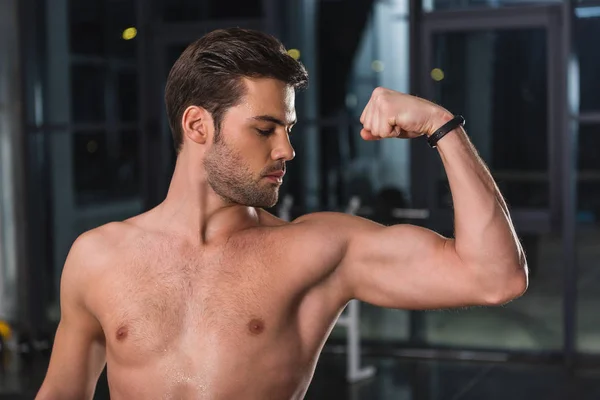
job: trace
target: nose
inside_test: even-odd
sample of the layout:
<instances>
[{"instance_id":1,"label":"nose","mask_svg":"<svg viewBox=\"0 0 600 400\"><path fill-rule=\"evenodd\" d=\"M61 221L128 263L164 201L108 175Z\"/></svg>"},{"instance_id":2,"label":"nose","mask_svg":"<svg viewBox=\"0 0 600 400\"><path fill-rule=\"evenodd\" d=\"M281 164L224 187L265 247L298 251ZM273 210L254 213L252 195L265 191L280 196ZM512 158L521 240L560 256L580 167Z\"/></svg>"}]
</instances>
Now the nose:
<instances>
[{"instance_id":1,"label":"nose","mask_svg":"<svg viewBox=\"0 0 600 400\"><path fill-rule=\"evenodd\" d=\"M273 160L277 160L290 161L295 157L295 152L292 146L287 133L282 134L284 135L277 135L276 142L271 154Z\"/></svg>"}]
</instances>

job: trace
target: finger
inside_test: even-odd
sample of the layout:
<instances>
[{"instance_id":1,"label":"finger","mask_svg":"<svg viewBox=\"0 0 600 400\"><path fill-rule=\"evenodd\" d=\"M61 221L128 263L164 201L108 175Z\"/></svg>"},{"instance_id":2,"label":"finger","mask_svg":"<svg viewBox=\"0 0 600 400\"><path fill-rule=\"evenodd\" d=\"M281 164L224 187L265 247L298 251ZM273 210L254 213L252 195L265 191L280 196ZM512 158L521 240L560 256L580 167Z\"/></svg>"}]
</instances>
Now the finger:
<instances>
[{"instance_id":1,"label":"finger","mask_svg":"<svg viewBox=\"0 0 600 400\"><path fill-rule=\"evenodd\" d=\"M380 112L375 106L371 112L372 116L371 125L370 131L372 135L380 137L385 137L385 131L381 129L380 118Z\"/></svg>"},{"instance_id":2,"label":"finger","mask_svg":"<svg viewBox=\"0 0 600 400\"><path fill-rule=\"evenodd\" d=\"M394 130L394 126L389 124L389 114L383 109L379 110L379 114L378 123L379 121L378 131L381 136L387 138L396 136Z\"/></svg>"},{"instance_id":3,"label":"finger","mask_svg":"<svg viewBox=\"0 0 600 400\"><path fill-rule=\"evenodd\" d=\"M391 128L392 131L396 132L397 135L401 130L400 127L397 126L396 120L396 116L393 116L388 118L388 124Z\"/></svg>"},{"instance_id":4,"label":"finger","mask_svg":"<svg viewBox=\"0 0 600 400\"><path fill-rule=\"evenodd\" d=\"M371 124L372 104L372 100L368 102L363 113L364 114L362 123L365 129L369 130L369 132L372 128Z\"/></svg>"},{"instance_id":5,"label":"finger","mask_svg":"<svg viewBox=\"0 0 600 400\"><path fill-rule=\"evenodd\" d=\"M370 141L380 140L381 138L377 136L371 135L373 134L369 131L365 129L362 129L360 133L361 137L365 140Z\"/></svg>"},{"instance_id":6,"label":"finger","mask_svg":"<svg viewBox=\"0 0 600 400\"><path fill-rule=\"evenodd\" d=\"M371 103L371 101L370 99L364 108L362 113L360 117L360 121L363 125L365 123L366 117L369 111Z\"/></svg>"}]
</instances>

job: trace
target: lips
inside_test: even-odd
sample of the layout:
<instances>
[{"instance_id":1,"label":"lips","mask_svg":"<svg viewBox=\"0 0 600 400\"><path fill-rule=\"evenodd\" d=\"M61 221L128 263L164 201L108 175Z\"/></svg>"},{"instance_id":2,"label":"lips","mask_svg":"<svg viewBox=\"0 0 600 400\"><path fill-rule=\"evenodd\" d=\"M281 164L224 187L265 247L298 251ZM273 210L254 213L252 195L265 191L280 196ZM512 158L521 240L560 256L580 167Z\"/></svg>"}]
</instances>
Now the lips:
<instances>
[{"instance_id":1,"label":"lips","mask_svg":"<svg viewBox=\"0 0 600 400\"><path fill-rule=\"evenodd\" d=\"M271 173L265 176L269 177L273 177L279 179L281 179L285 174L285 172L283 171L278 171Z\"/></svg>"}]
</instances>

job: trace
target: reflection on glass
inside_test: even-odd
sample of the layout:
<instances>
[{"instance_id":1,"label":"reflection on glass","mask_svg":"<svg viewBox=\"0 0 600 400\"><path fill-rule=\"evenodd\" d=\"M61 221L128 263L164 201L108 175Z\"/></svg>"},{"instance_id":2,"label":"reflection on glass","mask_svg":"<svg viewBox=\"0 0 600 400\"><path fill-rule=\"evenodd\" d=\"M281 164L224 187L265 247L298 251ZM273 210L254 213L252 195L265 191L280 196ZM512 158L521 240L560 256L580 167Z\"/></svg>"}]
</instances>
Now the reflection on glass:
<instances>
[{"instance_id":1,"label":"reflection on glass","mask_svg":"<svg viewBox=\"0 0 600 400\"><path fill-rule=\"evenodd\" d=\"M455 114L462 114L466 119L467 132L480 154L491 170L500 188L512 207L525 208L547 208L549 204L547 109L546 32L540 28L510 31L488 31L445 33L434 36L431 80L434 86L434 99ZM438 184L438 207L451 208L451 197L446 177L440 162Z\"/></svg>"},{"instance_id":2,"label":"reflection on glass","mask_svg":"<svg viewBox=\"0 0 600 400\"><path fill-rule=\"evenodd\" d=\"M577 188L577 224L576 247L578 279L577 320L577 342L579 350L583 352L600 352L600 314L597 310L600 306L600 295L598 288L600 281L600 275L598 267L598 260L600 260L600 159L597 152L600 147L600 124L580 126L578 139Z\"/></svg>"}]
</instances>

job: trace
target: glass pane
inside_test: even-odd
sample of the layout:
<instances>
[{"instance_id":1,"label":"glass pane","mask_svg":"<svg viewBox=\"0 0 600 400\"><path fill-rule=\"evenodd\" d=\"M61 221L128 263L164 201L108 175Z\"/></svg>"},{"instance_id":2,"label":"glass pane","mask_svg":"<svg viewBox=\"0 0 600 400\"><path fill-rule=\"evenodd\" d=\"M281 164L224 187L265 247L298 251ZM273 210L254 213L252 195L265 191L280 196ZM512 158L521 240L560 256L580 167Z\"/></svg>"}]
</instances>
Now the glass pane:
<instances>
[{"instance_id":1,"label":"glass pane","mask_svg":"<svg viewBox=\"0 0 600 400\"><path fill-rule=\"evenodd\" d=\"M118 107L119 119L122 122L133 122L137 121L138 115L138 72L120 72L118 75L118 94L119 109Z\"/></svg>"},{"instance_id":2,"label":"glass pane","mask_svg":"<svg viewBox=\"0 0 600 400\"><path fill-rule=\"evenodd\" d=\"M484 161L488 164L500 188L513 208L549 208L547 101L546 33L542 28L510 31L488 31L445 33L435 35L433 43L433 64L430 68L434 89L434 100L455 114L462 114L466 119L466 130ZM451 208L451 199L446 176L440 160L438 166L438 208Z\"/></svg>"},{"instance_id":3,"label":"glass pane","mask_svg":"<svg viewBox=\"0 0 600 400\"><path fill-rule=\"evenodd\" d=\"M600 124L580 126L579 131L578 143L577 196L578 194L576 249L578 273L577 328L577 337L579 350L583 352L600 352L600 314L597 310L600 306L600 295L598 288L600 281L600 248L598 244L600 240L600 159L597 152L600 147Z\"/></svg>"},{"instance_id":4,"label":"glass pane","mask_svg":"<svg viewBox=\"0 0 600 400\"><path fill-rule=\"evenodd\" d=\"M261 18L263 14L262 4L263 0L233 0L229 1L211 0L204 1L190 0L159 0L159 7L162 17L167 22L184 22L199 21L221 19Z\"/></svg>"},{"instance_id":5,"label":"glass pane","mask_svg":"<svg viewBox=\"0 0 600 400\"><path fill-rule=\"evenodd\" d=\"M106 131L74 132L73 140L74 180L76 203L80 205L99 203L133 197L139 193L140 181L138 151L138 138L137 131L126 131L113 135L107 135Z\"/></svg>"},{"instance_id":6,"label":"glass pane","mask_svg":"<svg viewBox=\"0 0 600 400\"><path fill-rule=\"evenodd\" d=\"M72 54L102 56L106 54L105 35L105 5L103 1L99 0L90 0L86 1L74 0L69 0L70 49Z\"/></svg>"},{"instance_id":7,"label":"glass pane","mask_svg":"<svg viewBox=\"0 0 600 400\"><path fill-rule=\"evenodd\" d=\"M92 65L73 65L71 68L71 100L72 120L75 122L104 122L106 117L105 112L106 68Z\"/></svg>"},{"instance_id":8,"label":"glass pane","mask_svg":"<svg viewBox=\"0 0 600 400\"><path fill-rule=\"evenodd\" d=\"M538 0L423 0L423 10L427 12L441 10L461 9L468 8L498 7L505 6L515 6L538 5L541 3L560 3L562 0L542 0L541 2Z\"/></svg>"},{"instance_id":9,"label":"glass pane","mask_svg":"<svg viewBox=\"0 0 600 400\"><path fill-rule=\"evenodd\" d=\"M596 38L600 37L600 6L596 7L583 7L576 9L575 13L577 17L574 24L575 46L577 53L579 70L580 92L579 105L574 108L582 111L600 111L600 96L597 95L600 88L600 74L597 73L600 69L600 55L598 52L598 46Z\"/></svg>"}]
</instances>

